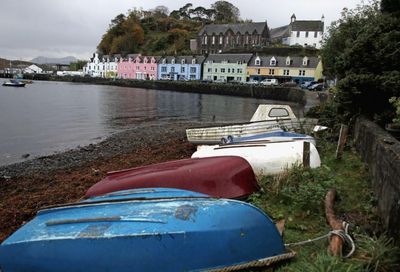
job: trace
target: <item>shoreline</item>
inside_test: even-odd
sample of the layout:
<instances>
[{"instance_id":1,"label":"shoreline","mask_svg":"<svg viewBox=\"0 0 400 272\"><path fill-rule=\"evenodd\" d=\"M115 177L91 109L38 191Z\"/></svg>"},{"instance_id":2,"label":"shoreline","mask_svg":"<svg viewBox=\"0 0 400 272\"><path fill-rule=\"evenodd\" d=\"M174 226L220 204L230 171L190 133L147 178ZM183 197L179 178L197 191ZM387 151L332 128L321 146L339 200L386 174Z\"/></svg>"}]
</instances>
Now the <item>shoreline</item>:
<instances>
[{"instance_id":1,"label":"shoreline","mask_svg":"<svg viewBox=\"0 0 400 272\"><path fill-rule=\"evenodd\" d=\"M111 135L110 137L99 143L48 156L36 158L23 162L0 167L0 241L4 240L22 225L33 218L37 211L47 206L77 201L81 199L88 188L106 176L106 172L185 158L190 158L196 147L188 142L186 138L185 129L197 125L198 123L182 122L161 125L141 126Z\"/></svg>"}]
</instances>

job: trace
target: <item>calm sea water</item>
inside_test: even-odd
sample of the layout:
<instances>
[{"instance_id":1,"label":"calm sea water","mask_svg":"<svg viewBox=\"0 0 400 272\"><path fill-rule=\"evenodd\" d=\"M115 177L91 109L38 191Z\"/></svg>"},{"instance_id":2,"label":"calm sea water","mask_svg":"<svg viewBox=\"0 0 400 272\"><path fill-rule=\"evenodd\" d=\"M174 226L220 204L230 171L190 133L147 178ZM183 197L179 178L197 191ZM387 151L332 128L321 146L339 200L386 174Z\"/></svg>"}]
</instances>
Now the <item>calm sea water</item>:
<instances>
[{"instance_id":1,"label":"calm sea water","mask_svg":"<svg viewBox=\"0 0 400 272\"><path fill-rule=\"evenodd\" d=\"M30 154L28 159L61 151L99 141L113 133L139 125L162 124L167 122L190 121L219 121L226 121L239 122L249 120L259 104L264 103L275 103L268 100L175 92L93 85L57 82L46 82L36 81L32 84L27 84L25 88L17 88L0 86L0 166L24 160L23 155ZM302 108L291 104L297 114L301 114Z\"/></svg>"}]
</instances>

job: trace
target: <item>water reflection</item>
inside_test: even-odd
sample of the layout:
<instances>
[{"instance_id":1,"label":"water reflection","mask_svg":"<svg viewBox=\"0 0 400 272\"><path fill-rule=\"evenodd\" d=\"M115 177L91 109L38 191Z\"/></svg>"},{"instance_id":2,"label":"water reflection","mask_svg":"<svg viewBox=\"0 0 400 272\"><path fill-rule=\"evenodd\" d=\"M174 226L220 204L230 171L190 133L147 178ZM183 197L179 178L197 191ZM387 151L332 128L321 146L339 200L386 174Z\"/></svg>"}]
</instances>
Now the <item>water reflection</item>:
<instances>
[{"instance_id":1,"label":"water reflection","mask_svg":"<svg viewBox=\"0 0 400 272\"><path fill-rule=\"evenodd\" d=\"M87 144L92 142L100 137L105 137L115 132L140 124L157 124L161 125L167 122L174 122L182 120L208 122L214 120L218 122L225 121L235 122L242 121L248 121L260 103L284 103L258 99L187 93L94 85L77 84L54 82L35 82L25 88L9 88L0 86L0 165L20 161L23 154L30 154L30 157L48 154L65 149ZM301 111L301 107L291 104L297 114Z\"/></svg>"}]
</instances>

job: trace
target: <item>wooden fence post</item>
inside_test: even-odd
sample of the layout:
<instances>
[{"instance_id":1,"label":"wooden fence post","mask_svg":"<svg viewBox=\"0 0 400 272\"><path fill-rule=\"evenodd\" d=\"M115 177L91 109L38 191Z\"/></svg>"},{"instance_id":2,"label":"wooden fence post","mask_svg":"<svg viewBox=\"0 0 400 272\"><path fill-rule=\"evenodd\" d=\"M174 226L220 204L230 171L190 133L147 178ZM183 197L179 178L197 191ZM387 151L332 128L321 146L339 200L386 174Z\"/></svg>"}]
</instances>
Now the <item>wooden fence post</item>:
<instances>
[{"instance_id":1,"label":"wooden fence post","mask_svg":"<svg viewBox=\"0 0 400 272\"><path fill-rule=\"evenodd\" d=\"M303 144L303 167L305 168L309 168L310 166L310 142L306 141L304 141Z\"/></svg>"},{"instance_id":2,"label":"wooden fence post","mask_svg":"<svg viewBox=\"0 0 400 272\"><path fill-rule=\"evenodd\" d=\"M342 154L344 149L344 147L346 143L348 132L348 126L342 124L341 126L338 143L336 151L336 159L341 159Z\"/></svg>"}]
</instances>

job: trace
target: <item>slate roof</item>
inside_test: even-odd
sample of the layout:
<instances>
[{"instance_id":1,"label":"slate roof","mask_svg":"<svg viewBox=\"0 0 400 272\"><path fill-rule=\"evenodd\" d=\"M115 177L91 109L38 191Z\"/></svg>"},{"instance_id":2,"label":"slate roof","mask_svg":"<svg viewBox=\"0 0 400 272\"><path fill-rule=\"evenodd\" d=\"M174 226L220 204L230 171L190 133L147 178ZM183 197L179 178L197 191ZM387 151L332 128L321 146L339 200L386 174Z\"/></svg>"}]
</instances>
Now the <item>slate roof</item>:
<instances>
[{"instance_id":1,"label":"slate roof","mask_svg":"<svg viewBox=\"0 0 400 272\"><path fill-rule=\"evenodd\" d=\"M233 24L212 24L206 25L202 28L198 34L200 36L206 34L208 35L217 34L217 35L221 33L225 34L227 30L232 30L235 34L238 32L242 34L243 34L247 32L251 35L255 30L258 34L262 34L265 28L269 29L268 28L267 22L259 22L255 23L251 23Z\"/></svg>"},{"instance_id":2,"label":"slate roof","mask_svg":"<svg viewBox=\"0 0 400 272\"><path fill-rule=\"evenodd\" d=\"M289 25L286 25L284 26L272 29L270 29L270 33L271 39L274 39L284 37L290 36L289 27Z\"/></svg>"},{"instance_id":3,"label":"slate roof","mask_svg":"<svg viewBox=\"0 0 400 272\"><path fill-rule=\"evenodd\" d=\"M322 31L323 33L324 28L324 24L322 21L318 20L314 21L310 20L297 20L291 23L292 31Z\"/></svg>"},{"instance_id":4,"label":"slate roof","mask_svg":"<svg viewBox=\"0 0 400 272\"><path fill-rule=\"evenodd\" d=\"M191 64L193 59L196 59L196 64L201 64L204 62L205 58L204 56L166 56L164 57L160 57L158 61L159 61L160 64L164 58L167 61L164 63L169 64L171 64L173 58L174 59L176 64L181 64L182 60L185 59L185 64Z\"/></svg>"},{"instance_id":5,"label":"slate roof","mask_svg":"<svg viewBox=\"0 0 400 272\"><path fill-rule=\"evenodd\" d=\"M222 61L226 61L229 63L238 63L236 62L241 61L244 63L248 63L252 57L254 55L250 54L211 54L206 58L205 62L211 61L214 63L221 63Z\"/></svg>"},{"instance_id":6,"label":"slate roof","mask_svg":"<svg viewBox=\"0 0 400 272\"><path fill-rule=\"evenodd\" d=\"M256 55L252 57L249 64L248 65L249 67L279 67L310 68L316 68L318 64L320 61L318 57L307 57L309 61L309 64L305 66L303 64L303 56L289 56L292 61L293 61L291 65L286 65L286 60L287 56L275 56L270 55L266 56L258 56L260 58L260 65L255 65L255 61L257 57ZM276 64L277 65L273 66L270 65L270 61L273 56L276 60Z\"/></svg>"}]
</instances>

